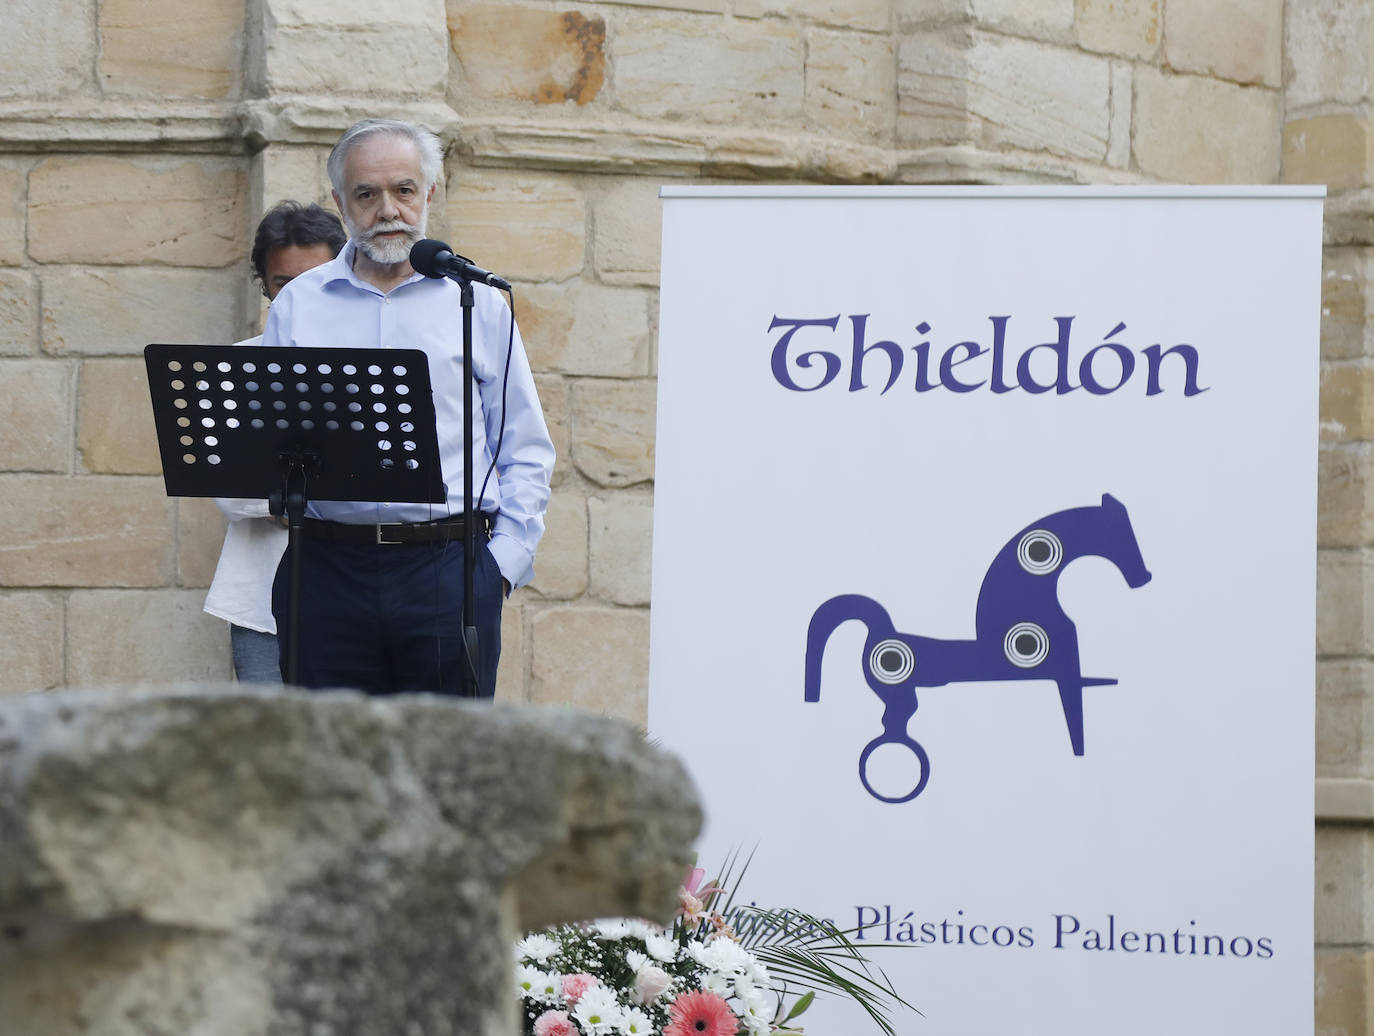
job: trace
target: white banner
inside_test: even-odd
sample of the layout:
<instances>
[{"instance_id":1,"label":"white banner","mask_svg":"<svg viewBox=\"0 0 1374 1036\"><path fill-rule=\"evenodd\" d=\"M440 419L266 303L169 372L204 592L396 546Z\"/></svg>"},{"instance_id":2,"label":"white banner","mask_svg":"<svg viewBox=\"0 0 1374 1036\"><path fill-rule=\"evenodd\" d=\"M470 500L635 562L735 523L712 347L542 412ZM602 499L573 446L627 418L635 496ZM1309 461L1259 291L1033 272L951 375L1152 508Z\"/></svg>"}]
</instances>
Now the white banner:
<instances>
[{"instance_id":1,"label":"white banner","mask_svg":"<svg viewBox=\"0 0 1374 1036\"><path fill-rule=\"evenodd\" d=\"M921 1013L897 1017L905 1035L1312 1033L1315 525L1322 190L1305 188L665 188L649 716L651 733L688 760L709 812L702 865L757 846L744 898L803 909L849 928ZM817 1005L806 1020L818 1036L876 1031L847 1005Z\"/></svg>"}]
</instances>

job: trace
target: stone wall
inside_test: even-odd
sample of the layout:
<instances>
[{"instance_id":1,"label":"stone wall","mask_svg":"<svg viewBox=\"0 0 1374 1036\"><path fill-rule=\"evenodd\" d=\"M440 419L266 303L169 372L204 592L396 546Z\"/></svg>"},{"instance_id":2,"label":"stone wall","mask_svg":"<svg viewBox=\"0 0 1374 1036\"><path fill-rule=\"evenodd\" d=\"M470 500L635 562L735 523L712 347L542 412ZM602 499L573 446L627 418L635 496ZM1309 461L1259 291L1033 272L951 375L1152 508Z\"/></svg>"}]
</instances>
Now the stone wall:
<instances>
[{"instance_id":1,"label":"stone wall","mask_svg":"<svg viewBox=\"0 0 1374 1036\"><path fill-rule=\"evenodd\" d=\"M1374 873L1374 712L1374 323L1371 318L1374 181L1370 128L1374 2L1355 0L642 0L554 4L543 0L400 0L376 23L374 6L318 0L200 0L193 12L163 0L14 0L0 47L0 630L0 691L145 679L223 677L228 667L224 627L198 613L223 526L209 502L163 497L138 353L145 341L226 341L253 332L263 317L242 256L261 208L282 197L327 200L322 159L344 125L367 113L426 122L449 143L447 174L432 230L517 283L517 308L561 458L536 580L507 606L501 697L572 703L642 720L645 708L654 424L658 187L663 182L1324 183L1328 188L1323 338L1318 640L1318 1031L1326 1036L1374 1032Z\"/></svg>"}]
</instances>

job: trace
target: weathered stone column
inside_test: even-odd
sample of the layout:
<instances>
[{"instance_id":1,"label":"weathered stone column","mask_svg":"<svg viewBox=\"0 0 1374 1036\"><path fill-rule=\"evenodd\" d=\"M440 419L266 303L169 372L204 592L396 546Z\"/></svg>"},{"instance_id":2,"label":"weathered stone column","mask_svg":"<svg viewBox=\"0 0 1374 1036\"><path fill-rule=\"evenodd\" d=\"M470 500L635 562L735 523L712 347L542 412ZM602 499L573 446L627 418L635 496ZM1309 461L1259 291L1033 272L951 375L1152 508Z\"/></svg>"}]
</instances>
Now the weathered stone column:
<instances>
[{"instance_id":1,"label":"weathered stone column","mask_svg":"<svg viewBox=\"0 0 1374 1036\"><path fill-rule=\"evenodd\" d=\"M516 1028L510 985L510 943L518 931L562 920L622 915L667 919L701 816L685 770L623 722L571 712L466 703L421 696L376 700L345 692L314 694L201 687L194 690L68 691L0 699L0 1032L26 1036L449 1036L514 1036Z\"/></svg>"},{"instance_id":2,"label":"weathered stone column","mask_svg":"<svg viewBox=\"0 0 1374 1036\"><path fill-rule=\"evenodd\" d=\"M1285 6L1285 67L1282 181L1290 183L1324 183L1327 187L1322 313L1318 531L1316 797L1316 1030L1365 1036L1374 1029L1374 743L1374 608L1374 496L1374 302L1371 298L1371 274L1374 270L1374 162L1371 157L1374 50L1374 11L1368 3L1314 0Z\"/></svg>"}]
</instances>

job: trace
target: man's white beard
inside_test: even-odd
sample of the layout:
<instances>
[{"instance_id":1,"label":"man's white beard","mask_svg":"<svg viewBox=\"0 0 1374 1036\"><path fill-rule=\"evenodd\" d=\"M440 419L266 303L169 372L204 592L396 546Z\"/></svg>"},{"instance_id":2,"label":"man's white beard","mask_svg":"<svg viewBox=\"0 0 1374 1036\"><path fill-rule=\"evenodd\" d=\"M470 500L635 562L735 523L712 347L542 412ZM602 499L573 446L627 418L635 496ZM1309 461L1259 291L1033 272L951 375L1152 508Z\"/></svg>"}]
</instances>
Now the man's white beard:
<instances>
[{"instance_id":1,"label":"man's white beard","mask_svg":"<svg viewBox=\"0 0 1374 1036\"><path fill-rule=\"evenodd\" d=\"M417 225L413 225L397 220L379 224L360 234L352 221L346 221L351 235L355 240L359 249L372 261L381 265L394 265L407 261L412 246L424 237L427 224L428 208L426 204ZM376 240L376 235L391 231L403 231L407 235L399 240Z\"/></svg>"}]
</instances>

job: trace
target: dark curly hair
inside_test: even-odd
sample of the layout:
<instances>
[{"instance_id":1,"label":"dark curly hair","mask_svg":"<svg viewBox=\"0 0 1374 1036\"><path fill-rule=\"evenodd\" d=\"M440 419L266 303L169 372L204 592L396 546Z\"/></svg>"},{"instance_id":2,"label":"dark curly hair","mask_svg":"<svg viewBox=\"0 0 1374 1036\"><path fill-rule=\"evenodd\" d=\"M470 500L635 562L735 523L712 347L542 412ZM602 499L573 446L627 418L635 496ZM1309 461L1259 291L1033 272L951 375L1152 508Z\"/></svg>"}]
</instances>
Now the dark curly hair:
<instances>
[{"instance_id":1,"label":"dark curly hair","mask_svg":"<svg viewBox=\"0 0 1374 1036\"><path fill-rule=\"evenodd\" d=\"M251 253L251 262L255 276L265 284L267 275L266 264L268 254L275 249L291 246L327 245L336 257L347 241L347 235L338 217L314 203L306 204L287 200L276 205L264 215L257 229Z\"/></svg>"}]
</instances>

